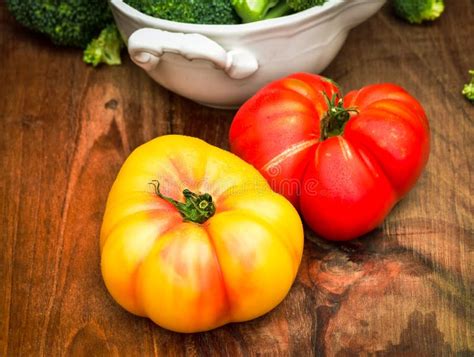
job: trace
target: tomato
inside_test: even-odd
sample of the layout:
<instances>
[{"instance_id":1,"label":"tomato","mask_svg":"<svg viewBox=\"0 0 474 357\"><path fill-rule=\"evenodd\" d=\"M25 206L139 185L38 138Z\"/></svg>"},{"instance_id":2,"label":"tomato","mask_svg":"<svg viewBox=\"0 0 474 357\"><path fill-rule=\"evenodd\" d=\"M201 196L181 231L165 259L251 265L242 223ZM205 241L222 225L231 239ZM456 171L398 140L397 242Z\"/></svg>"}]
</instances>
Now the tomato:
<instances>
[{"instance_id":1,"label":"tomato","mask_svg":"<svg viewBox=\"0 0 474 357\"><path fill-rule=\"evenodd\" d=\"M298 208L308 225L319 235L330 240L349 240L369 232L381 223L396 203L413 187L428 160L430 143L429 125L423 109L417 100L400 87L392 84L374 84L349 93L342 99L335 83L323 77L305 73L298 73L272 83L262 89L242 106L234 118L230 131L231 150L258 169L268 181L274 190L283 194Z\"/></svg>"},{"instance_id":2,"label":"tomato","mask_svg":"<svg viewBox=\"0 0 474 357\"><path fill-rule=\"evenodd\" d=\"M234 155L197 139L178 135L158 137L136 149L125 162L109 194L100 237L102 274L107 288L112 296L122 307L135 314L148 317L162 327L179 332L192 332L208 330L227 323L253 319L271 310L286 296L295 278L302 257L303 237L302 223L296 210L284 197L273 192L267 182L253 167Z\"/></svg>"}]
</instances>

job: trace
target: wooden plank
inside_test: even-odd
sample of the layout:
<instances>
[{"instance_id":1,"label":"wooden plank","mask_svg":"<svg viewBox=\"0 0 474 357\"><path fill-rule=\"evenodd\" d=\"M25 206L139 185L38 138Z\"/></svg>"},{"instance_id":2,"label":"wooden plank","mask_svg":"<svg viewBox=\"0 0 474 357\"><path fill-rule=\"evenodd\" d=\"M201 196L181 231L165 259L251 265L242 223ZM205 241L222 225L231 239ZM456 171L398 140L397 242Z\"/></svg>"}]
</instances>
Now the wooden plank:
<instances>
[{"instance_id":1,"label":"wooden plank","mask_svg":"<svg viewBox=\"0 0 474 357\"><path fill-rule=\"evenodd\" d=\"M222 354L234 356L262 355L350 355L368 353L384 356L408 353L421 356L474 354L472 291L473 281L473 236L472 173L474 108L458 93L468 79L467 70L474 65L474 47L470 45L474 31L474 8L470 0L449 1L444 17L432 24L418 27L406 24L392 16L388 7L352 32L338 57L324 73L349 90L374 82L395 82L405 87L420 100L426 109L432 129L432 150L428 167L416 187L395 209L380 229L354 242L342 245L325 242L308 231L303 261L296 283L283 303L270 313L251 322L229 325L207 333L183 335L161 329L148 320L131 315L115 304L103 285L99 269L98 234L108 191L124 159L135 147L156 136L168 133L192 135L228 149L227 134L234 112L209 109L172 94L157 85L127 59L121 67L93 69L82 64L80 51L54 47L41 37L18 26L1 3L0 8L0 197L1 236L0 252L0 355L201 355Z\"/></svg>"}]
</instances>

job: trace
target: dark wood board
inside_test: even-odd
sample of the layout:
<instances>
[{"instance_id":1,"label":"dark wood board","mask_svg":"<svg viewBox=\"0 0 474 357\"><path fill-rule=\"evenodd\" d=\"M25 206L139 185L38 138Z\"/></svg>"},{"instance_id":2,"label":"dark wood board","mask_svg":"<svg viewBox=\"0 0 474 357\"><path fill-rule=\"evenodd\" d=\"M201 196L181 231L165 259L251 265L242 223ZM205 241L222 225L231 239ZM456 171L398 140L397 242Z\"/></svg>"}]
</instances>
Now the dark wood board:
<instances>
[{"instance_id":1,"label":"dark wood board","mask_svg":"<svg viewBox=\"0 0 474 357\"><path fill-rule=\"evenodd\" d=\"M80 51L55 47L43 38L24 29L15 23L1 2L0 14L0 356L61 355L238 355L344 356L366 354L381 356L474 355L473 316L473 182L474 132L473 128L474 108L460 94L463 83L469 80L467 71L474 66L474 3L470 0L448 0L446 12L438 22L422 26L411 26L395 18L387 6L378 14L352 31L340 54L323 74L338 81L346 91L374 82L395 82L408 89L425 106L432 128L432 149L429 163L417 186L393 211L381 227L367 236L347 244L334 244L318 239L307 230L304 256L297 280L284 302L267 315L250 322L230 325L205 333L184 335L166 331L146 319L133 316L118 306L107 293L100 274L98 235L108 191L123 161L135 147L156 136L168 133L178 133L196 136L228 149L227 134L234 112L206 108L168 92L153 81L127 58L121 67L93 69L82 64Z\"/></svg>"}]
</instances>

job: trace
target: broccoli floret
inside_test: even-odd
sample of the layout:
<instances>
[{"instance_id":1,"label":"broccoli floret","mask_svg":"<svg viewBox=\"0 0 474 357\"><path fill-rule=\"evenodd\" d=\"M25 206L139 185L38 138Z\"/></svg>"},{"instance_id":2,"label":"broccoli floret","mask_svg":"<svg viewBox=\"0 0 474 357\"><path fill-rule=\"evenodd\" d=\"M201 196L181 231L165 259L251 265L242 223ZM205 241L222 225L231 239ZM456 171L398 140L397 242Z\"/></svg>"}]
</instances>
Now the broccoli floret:
<instances>
[{"instance_id":1,"label":"broccoli floret","mask_svg":"<svg viewBox=\"0 0 474 357\"><path fill-rule=\"evenodd\" d=\"M296 12L302 11L310 8L316 6L322 5L328 0L286 0L289 7Z\"/></svg>"},{"instance_id":2,"label":"broccoli floret","mask_svg":"<svg viewBox=\"0 0 474 357\"><path fill-rule=\"evenodd\" d=\"M120 53L124 45L119 32L115 24L111 24L102 30L99 36L91 41L85 50L83 56L83 61L96 67L99 63L104 63L110 65L121 65L121 60Z\"/></svg>"},{"instance_id":3,"label":"broccoli floret","mask_svg":"<svg viewBox=\"0 0 474 357\"><path fill-rule=\"evenodd\" d=\"M144 13L155 17L178 22L202 24L235 24L240 22L238 17L232 5L230 0L125 0L126 3Z\"/></svg>"},{"instance_id":4,"label":"broccoli floret","mask_svg":"<svg viewBox=\"0 0 474 357\"><path fill-rule=\"evenodd\" d=\"M436 19L441 15L444 10L445 6L443 0L393 0L392 4L397 15L402 18L413 24L419 24L425 21L432 21Z\"/></svg>"},{"instance_id":5,"label":"broccoli floret","mask_svg":"<svg viewBox=\"0 0 474 357\"><path fill-rule=\"evenodd\" d=\"M472 77L470 82L464 85L464 87L462 91L462 94L470 101L474 103L474 70L470 70L469 73Z\"/></svg>"},{"instance_id":6,"label":"broccoli floret","mask_svg":"<svg viewBox=\"0 0 474 357\"><path fill-rule=\"evenodd\" d=\"M110 10L108 6L107 0L5 0L10 11L18 22L33 30L47 35L55 44L73 46L84 48L91 40L112 18Z\"/></svg>"}]
</instances>

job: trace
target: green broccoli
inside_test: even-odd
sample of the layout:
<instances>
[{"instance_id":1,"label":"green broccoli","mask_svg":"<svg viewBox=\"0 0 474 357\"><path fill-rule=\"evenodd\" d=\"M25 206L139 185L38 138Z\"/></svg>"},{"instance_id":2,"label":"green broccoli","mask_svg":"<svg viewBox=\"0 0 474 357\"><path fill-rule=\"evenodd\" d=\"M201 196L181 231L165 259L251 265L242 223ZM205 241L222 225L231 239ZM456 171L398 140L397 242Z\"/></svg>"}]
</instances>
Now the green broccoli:
<instances>
[{"instance_id":1,"label":"green broccoli","mask_svg":"<svg viewBox=\"0 0 474 357\"><path fill-rule=\"evenodd\" d=\"M319 6L324 4L327 0L286 0L286 1L288 5L293 11L297 12L305 10L315 6Z\"/></svg>"},{"instance_id":2,"label":"green broccoli","mask_svg":"<svg viewBox=\"0 0 474 357\"><path fill-rule=\"evenodd\" d=\"M269 19L284 16L295 12L302 11L315 6L324 4L327 0L263 0L259 1L251 0L232 0L232 4L243 21L245 23Z\"/></svg>"},{"instance_id":3,"label":"green broccoli","mask_svg":"<svg viewBox=\"0 0 474 357\"><path fill-rule=\"evenodd\" d=\"M84 52L83 59L85 63L92 64L95 68L99 63L104 63L110 65L121 65L121 60L120 53L124 45L121 37L115 24L111 24L103 29L99 36L91 41Z\"/></svg>"},{"instance_id":4,"label":"green broccoli","mask_svg":"<svg viewBox=\"0 0 474 357\"><path fill-rule=\"evenodd\" d=\"M46 35L56 44L85 48L88 43L92 40L107 23L112 21L111 13L109 9L107 0L6 0L8 8L19 23L33 30Z\"/></svg>"},{"instance_id":5,"label":"green broccoli","mask_svg":"<svg viewBox=\"0 0 474 357\"><path fill-rule=\"evenodd\" d=\"M204 24L235 24L240 22L236 13L229 0L140 0L125 0L126 3L144 13L155 17L178 22Z\"/></svg>"},{"instance_id":6,"label":"green broccoli","mask_svg":"<svg viewBox=\"0 0 474 357\"><path fill-rule=\"evenodd\" d=\"M288 5L288 4L286 0L280 0L275 6L270 9L269 9L264 18L265 19L271 19L281 17L293 13L293 11Z\"/></svg>"},{"instance_id":7,"label":"green broccoli","mask_svg":"<svg viewBox=\"0 0 474 357\"><path fill-rule=\"evenodd\" d=\"M263 20L266 16L269 10L274 7L278 4L279 0L264 0L260 1L248 0L232 0L232 5L235 9L237 13L243 21L245 23ZM284 4L286 2L283 0Z\"/></svg>"},{"instance_id":8,"label":"green broccoli","mask_svg":"<svg viewBox=\"0 0 474 357\"><path fill-rule=\"evenodd\" d=\"M470 101L474 103L474 70L470 70L469 73L472 77L470 82L464 85L464 87L462 91L462 94Z\"/></svg>"},{"instance_id":9,"label":"green broccoli","mask_svg":"<svg viewBox=\"0 0 474 357\"><path fill-rule=\"evenodd\" d=\"M419 24L425 21L431 21L437 19L441 15L444 10L445 6L443 0L393 0L393 6L396 14L400 17L404 19L413 24Z\"/></svg>"}]
</instances>

